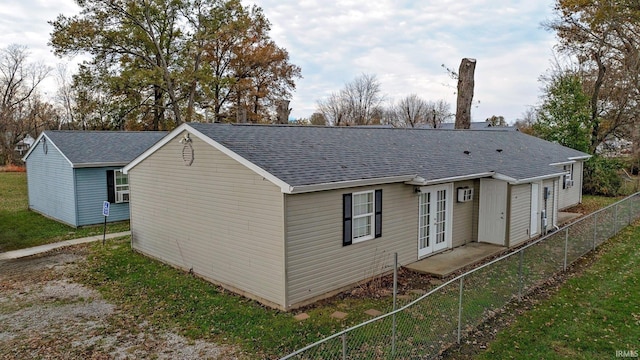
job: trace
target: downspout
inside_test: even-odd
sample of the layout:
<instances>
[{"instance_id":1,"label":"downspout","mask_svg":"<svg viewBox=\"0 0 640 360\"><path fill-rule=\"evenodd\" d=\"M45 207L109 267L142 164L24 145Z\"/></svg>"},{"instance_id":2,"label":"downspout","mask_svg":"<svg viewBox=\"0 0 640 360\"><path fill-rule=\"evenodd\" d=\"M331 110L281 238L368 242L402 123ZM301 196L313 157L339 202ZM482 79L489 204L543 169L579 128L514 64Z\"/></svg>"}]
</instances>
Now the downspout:
<instances>
[{"instance_id":1,"label":"downspout","mask_svg":"<svg viewBox=\"0 0 640 360\"><path fill-rule=\"evenodd\" d=\"M282 229L283 235L283 275L282 277L284 294L283 295L283 310L288 311L290 306L289 302L288 285L288 242L287 211L287 203L289 195L282 193L283 205L282 213L283 215Z\"/></svg>"},{"instance_id":2,"label":"downspout","mask_svg":"<svg viewBox=\"0 0 640 360\"><path fill-rule=\"evenodd\" d=\"M507 197L506 212L505 216L506 218L505 241L505 245L506 247L510 247L510 240L511 218L511 207L512 189L513 185L507 183L508 188L507 189Z\"/></svg>"}]
</instances>

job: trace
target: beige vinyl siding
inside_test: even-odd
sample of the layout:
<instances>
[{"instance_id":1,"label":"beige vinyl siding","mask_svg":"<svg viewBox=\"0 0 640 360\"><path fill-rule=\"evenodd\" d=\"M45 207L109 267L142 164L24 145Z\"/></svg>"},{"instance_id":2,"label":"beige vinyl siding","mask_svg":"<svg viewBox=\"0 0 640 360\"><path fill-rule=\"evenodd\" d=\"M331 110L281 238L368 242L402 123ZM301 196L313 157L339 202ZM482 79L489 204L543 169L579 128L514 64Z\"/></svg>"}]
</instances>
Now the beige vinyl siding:
<instances>
[{"instance_id":1,"label":"beige vinyl siding","mask_svg":"<svg viewBox=\"0 0 640 360\"><path fill-rule=\"evenodd\" d=\"M183 144L179 143L180 135L159 149L129 171L129 179L131 190L131 224L133 236L133 247L143 253L183 269L191 269L196 274L272 306L283 307L285 300L284 267L284 200L279 188L221 152L192 135L194 159L192 166L186 166L182 158Z\"/></svg>"},{"instance_id":2,"label":"beige vinyl siding","mask_svg":"<svg viewBox=\"0 0 640 360\"><path fill-rule=\"evenodd\" d=\"M583 178L583 162L579 161L573 164L573 174L574 186L567 188L563 189L563 184L561 183L559 185L559 196L558 203L559 211L578 204L581 202L581 193ZM559 169L562 169L562 166L559 166ZM561 178L561 182L563 178Z\"/></svg>"},{"instance_id":3,"label":"beige vinyl siding","mask_svg":"<svg viewBox=\"0 0 640 360\"><path fill-rule=\"evenodd\" d=\"M471 181L455 182L453 188L454 188L452 201L453 207L452 245L455 247L463 245L467 243L477 241L477 228L479 204L479 180ZM474 189L473 201L457 203L457 190L462 187L469 187Z\"/></svg>"},{"instance_id":4,"label":"beige vinyl siding","mask_svg":"<svg viewBox=\"0 0 640 360\"><path fill-rule=\"evenodd\" d=\"M295 307L311 299L324 296L333 291L350 285L379 273L392 270L394 252L398 252L398 260L400 264L406 264L417 260L417 252L418 208L419 196L414 193L414 187L403 184L388 184L386 185L336 190L294 195L286 195L287 231L287 306ZM376 189L383 189L382 224L382 237L346 246L342 246L343 226L343 194Z\"/></svg>"},{"instance_id":5,"label":"beige vinyl siding","mask_svg":"<svg viewBox=\"0 0 640 360\"><path fill-rule=\"evenodd\" d=\"M509 246L514 246L524 241L529 239L531 215L531 184L523 184L521 185L515 185L511 186L511 194L509 199L510 203L510 215L509 219L510 223L509 232Z\"/></svg>"}]
</instances>

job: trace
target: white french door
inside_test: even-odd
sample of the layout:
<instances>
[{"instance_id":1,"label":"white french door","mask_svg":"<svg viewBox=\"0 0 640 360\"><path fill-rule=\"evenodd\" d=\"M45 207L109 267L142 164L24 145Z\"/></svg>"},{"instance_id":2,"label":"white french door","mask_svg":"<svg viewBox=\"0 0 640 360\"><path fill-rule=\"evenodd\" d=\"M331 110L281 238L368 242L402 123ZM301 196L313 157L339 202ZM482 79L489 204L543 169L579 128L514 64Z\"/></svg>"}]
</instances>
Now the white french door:
<instances>
[{"instance_id":1,"label":"white french door","mask_svg":"<svg viewBox=\"0 0 640 360\"><path fill-rule=\"evenodd\" d=\"M424 187L420 188L419 213L418 246L418 257L422 257L437 251L451 247L452 209L452 184L442 185Z\"/></svg>"}]
</instances>

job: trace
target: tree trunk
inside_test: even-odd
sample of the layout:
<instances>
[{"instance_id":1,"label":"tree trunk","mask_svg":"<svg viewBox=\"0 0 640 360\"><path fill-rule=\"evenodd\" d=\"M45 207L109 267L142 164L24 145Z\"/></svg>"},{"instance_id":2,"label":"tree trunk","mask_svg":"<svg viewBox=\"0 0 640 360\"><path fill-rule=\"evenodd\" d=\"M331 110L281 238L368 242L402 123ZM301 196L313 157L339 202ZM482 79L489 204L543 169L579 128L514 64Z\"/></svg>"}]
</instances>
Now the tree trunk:
<instances>
[{"instance_id":1,"label":"tree trunk","mask_svg":"<svg viewBox=\"0 0 640 360\"><path fill-rule=\"evenodd\" d=\"M471 118L470 114L473 97L474 87L474 74L476 63L476 59L467 58L463 58L458 73L458 83L457 88L458 92L457 97L457 103L455 123L454 129L470 129Z\"/></svg>"},{"instance_id":2,"label":"tree trunk","mask_svg":"<svg viewBox=\"0 0 640 360\"><path fill-rule=\"evenodd\" d=\"M277 114L277 123L280 124L288 124L288 120L291 110L289 107L290 101L288 100L280 100L276 102L277 108L276 110Z\"/></svg>"}]
</instances>

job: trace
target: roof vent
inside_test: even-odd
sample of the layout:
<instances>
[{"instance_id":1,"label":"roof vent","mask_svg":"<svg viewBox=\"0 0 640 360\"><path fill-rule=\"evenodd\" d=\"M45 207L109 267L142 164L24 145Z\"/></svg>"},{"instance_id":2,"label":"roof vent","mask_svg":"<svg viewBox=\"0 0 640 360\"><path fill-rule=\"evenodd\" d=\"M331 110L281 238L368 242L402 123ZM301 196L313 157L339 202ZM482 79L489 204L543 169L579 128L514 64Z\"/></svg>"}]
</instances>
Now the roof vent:
<instances>
[{"instance_id":1,"label":"roof vent","mask_svg":"<svg viewBox=\"0 0 640 360\"><path fill-rule=\"evenodd\" d=\"M470 151L466 150L462 152L464 152L464 154L469 155L470 153Z\"/></svg>"},{"instance_id":2,"label":"roof vent","mask_svg":"<svg viewBox=\"0 0 640 360\"><path fill-rule=\"evenodd\" d=\"M503 150L504 149L496 149L497 152L501 153Z\"/></svg>"}]
</instances>

